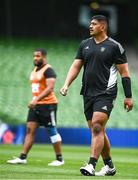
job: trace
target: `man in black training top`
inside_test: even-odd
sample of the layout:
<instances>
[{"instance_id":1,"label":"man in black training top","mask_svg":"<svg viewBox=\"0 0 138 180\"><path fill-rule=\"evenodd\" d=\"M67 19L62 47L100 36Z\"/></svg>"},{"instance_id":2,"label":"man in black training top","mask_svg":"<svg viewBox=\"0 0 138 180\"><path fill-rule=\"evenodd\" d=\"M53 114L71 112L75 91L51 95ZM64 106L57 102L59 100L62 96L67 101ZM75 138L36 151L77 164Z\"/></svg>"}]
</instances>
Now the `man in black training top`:
<instances>
[{"instance_id":1,"label":"man in black training top","mask_svg":"<svg viewBox=\"0 0 138 180\"><path fill-rule=\"evenodd\" d=\"M84 105L84 111L89 127L91 131L92 137L90 152L90 158L88 164L85 166L80 168L80 172L84 175L91 176L97 175L98 176L113 175L117 172L111 158L110 149L110 144L107 136L105 131L105 127L108 120L113 107L113 103L116 98L117 94L117 71L120 73L125 96L124 103L124 107L127 111L131 110L133 106L131 88L130 74L129 73L127 59L123 48L121 44L111 38L107 34L108 26L108 22L106 17L102 15L97 15L93 16L90 25L90 38L82 41L79 48L75 59L69 70L63 87L61 88L60 93L64 96L66 95L69 87L79 73L82 67L84 68L82 83L81 95L83 95ZM104 163L104 166L99 172L95 172L95 167L100 155L101 155Z\"/></svg>"}]
</instances>

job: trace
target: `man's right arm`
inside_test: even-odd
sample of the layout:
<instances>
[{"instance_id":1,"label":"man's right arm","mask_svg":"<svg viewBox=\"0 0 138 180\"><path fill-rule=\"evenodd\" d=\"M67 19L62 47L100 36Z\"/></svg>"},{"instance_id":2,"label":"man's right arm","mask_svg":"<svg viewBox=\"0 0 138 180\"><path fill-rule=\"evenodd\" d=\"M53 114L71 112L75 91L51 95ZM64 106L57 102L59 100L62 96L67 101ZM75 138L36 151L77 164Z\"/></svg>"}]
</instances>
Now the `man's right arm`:
<instances>
[{"instance_id":1,"label":"man's right arm","mask_svg":"<svg viewBox=\"0 0 138 180\"><path fill-rule=\"evenodd\" d=\"M68 88L78 75L83 65L83 61L80 59L75 59L68 72L64 85L60 90L60 93L64 96L68 95L67 94Z\"/></svg>"}]
</instances>

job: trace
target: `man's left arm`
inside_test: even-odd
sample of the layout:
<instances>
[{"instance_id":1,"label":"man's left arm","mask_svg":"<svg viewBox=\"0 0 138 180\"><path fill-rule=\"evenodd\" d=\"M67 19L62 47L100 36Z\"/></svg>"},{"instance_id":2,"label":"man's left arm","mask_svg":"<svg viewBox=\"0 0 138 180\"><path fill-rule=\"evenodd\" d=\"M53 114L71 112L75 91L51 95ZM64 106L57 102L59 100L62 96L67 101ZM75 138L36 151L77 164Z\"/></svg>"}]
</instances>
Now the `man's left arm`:
<instances>
[{"instance_id":1,"label":"man's left arm","mask_svg":"<svg viewBox=\"0 0 138 180\"><path fill-rule=\"evenodd\" d=\"M124 103L124 107L127 111L128 113L131 109L132 111L133 105L132 97L131 82L130 75L128 67L128 63L123 63L125 64L117 64L116 66L120 74L122 79L122 83L124 91L125 96Z\"/></svg>"}]
</instances>

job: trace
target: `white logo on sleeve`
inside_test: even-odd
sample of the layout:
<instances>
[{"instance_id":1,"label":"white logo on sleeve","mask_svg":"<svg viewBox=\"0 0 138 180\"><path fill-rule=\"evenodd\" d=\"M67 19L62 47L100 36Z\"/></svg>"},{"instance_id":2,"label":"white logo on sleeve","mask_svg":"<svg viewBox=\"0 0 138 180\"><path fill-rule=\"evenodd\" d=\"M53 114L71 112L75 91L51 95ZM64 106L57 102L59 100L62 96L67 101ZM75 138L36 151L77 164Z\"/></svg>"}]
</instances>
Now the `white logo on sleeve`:
<instances>
[{"instance_id":1,"label":"white logo on sleeve","mask_svg":"<svg viewBox=\"0 0 138 180\"><path fill-rule=\"evenodd\" d=\"M102 109L107 111L107 106L103 106Z\"/></svg>"},{"instance_id":2,"label":"white logo on sleeve","mask_svg":"<svg viewBox=\"0 0 138 180\"><path fill-rule=\"evenodd\" d=\"M86 46L85 49L89 49L89 46Z\"/></svg>"}]
</instances>

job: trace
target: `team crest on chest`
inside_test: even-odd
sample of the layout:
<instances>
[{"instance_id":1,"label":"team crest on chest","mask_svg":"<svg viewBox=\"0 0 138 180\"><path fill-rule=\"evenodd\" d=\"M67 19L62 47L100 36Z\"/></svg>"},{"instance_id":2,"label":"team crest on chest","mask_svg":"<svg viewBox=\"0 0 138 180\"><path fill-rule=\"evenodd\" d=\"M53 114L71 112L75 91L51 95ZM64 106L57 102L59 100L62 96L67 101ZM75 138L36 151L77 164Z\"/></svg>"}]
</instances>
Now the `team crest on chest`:
<instances>
[{"instance_id":1,"label":"team crest on chest","mask_svg":"<svg viewBox=\"0 0 138 180\"><path fill-rule=\"evenodd\" d=\"M100 51L103 52L105 51L105 47L101 47Z\"/></svg>"},{"instance_id":2,"label":"team crest on chest","mask_svg":"<svg viewBox=\"0 0 138 180\"><path fill-rule=\"evenodd\" d=\"M89 46L87 46L84 48L88 50L89 48Z\"/></svg>"}]
</instances>

